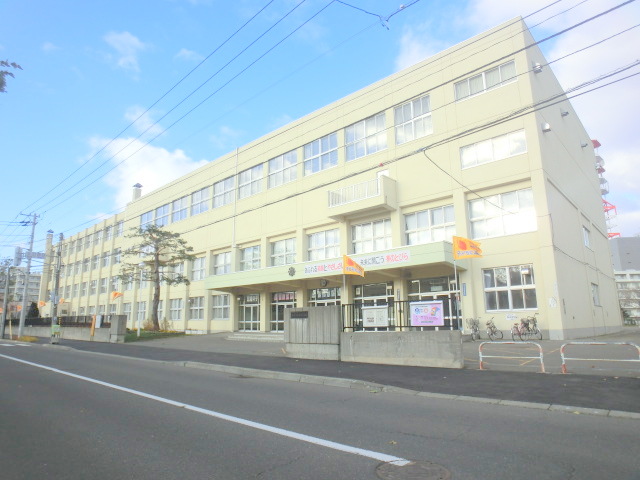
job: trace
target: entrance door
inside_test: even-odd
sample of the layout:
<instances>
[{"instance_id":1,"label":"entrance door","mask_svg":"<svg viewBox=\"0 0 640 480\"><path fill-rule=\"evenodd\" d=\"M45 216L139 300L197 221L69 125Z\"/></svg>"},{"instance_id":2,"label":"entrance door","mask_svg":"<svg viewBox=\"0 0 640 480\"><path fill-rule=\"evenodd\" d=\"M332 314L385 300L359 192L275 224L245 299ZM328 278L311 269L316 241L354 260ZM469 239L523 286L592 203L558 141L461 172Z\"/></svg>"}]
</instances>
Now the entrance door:
<instances>
[{"instance_id":1,"label":"entrance door","mask_svg":"<svg viewBox=\"0 0 640 480\"><path fill-rule=\"evenodd\" d=\"M295 292L279 292L277 293L272 293L270 329L272 331L284 331L284 308L292 308L296 306Z\"/></svg>"},{"instance_id":2,"label":"entrance door","mask_svg":"<svg viewBox=\"0 0 640 480\"><path fill-rule=\"evenodd\" d=\"M259 294L251 294L247 295L242 295L238 297L239 304L238 327L238 331L260 331L260 323L259 312L260 308L259 299Z\"/></svg>"}]
</instances>

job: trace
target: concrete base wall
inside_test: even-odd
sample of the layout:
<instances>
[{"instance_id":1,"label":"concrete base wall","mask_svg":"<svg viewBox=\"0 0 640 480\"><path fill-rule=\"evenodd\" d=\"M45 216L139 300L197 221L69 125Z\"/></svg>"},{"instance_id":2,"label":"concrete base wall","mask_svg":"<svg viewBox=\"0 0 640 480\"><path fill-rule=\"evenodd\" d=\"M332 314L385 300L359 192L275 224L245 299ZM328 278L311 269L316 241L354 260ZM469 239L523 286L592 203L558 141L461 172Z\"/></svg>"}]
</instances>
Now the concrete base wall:
<instances>
[{"instance_id":1,"label":"concrete base wall","mask_svg":"<svg viewBox=\"0 0 640 480\"><path fill-rule=\"evenodd\" d=\"M60 340L68 339L100 342L109 343L124 343L124 335L121 335L121 340L117 334L112 337L109 328L96 328L93 337L90 336L90 328L82 327L61 327ZM28 336L45 337L51 337L51 327L31 327L25 326L24 331L24 335ZM13 333L17 334L17 329L15 329Z\"/></svg>"},{"instance_id":2,"label":"concrete base wall","mask_svg":"<svg viewBox=\"0 0 640 480\"><path fill-rule=\"evenodd\" d=\"M396 365L454 368L462 369L464 365L464 360L462 350L462 340L460 331L440 331L381 332L346 332L341 334L341 361Z\"/></svg>"},{"instance_id":3,"label":"concrete base wall","mask_svg":"<svg viewBox=\"0 0 640 480\"><path fill-rule=\"evenodd\" d=\"M326 360L340 360L339 345L319 344L302 344L286 343L285 346L287 357L307 359Z\"/></svg>"}]
</instances>

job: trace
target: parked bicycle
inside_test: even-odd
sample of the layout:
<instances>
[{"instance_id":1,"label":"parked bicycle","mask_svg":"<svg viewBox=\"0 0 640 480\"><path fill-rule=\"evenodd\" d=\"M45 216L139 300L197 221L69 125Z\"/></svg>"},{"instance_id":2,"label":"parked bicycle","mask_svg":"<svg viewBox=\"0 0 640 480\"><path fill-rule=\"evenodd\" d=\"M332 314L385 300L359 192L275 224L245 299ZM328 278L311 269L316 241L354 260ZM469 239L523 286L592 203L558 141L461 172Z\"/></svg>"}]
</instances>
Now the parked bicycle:
<instances>
[{"instance_id":1,"label":"parked bicycle","mask_svg":"<svg viewBox=\"0 0 640 480\"><path fill-rule=\"evenodd\" d=\"M470 331L471 339L473 341L480 339L479 319L477 318L467 318L466 321L468 327Z\"/></svg>"},{"instance_id":2,"label":"parked bicycle","mask_svg":"<svg viewBox=\"0 0 640 480\"><path fill-rule=\"evenodd\" d=\"M494 322L493 317L488 321L486 322L487 330L487 334L490 340L494 341L494 340L503 338L503 332L497 328Z\"/></svg>"},{"instance_id":3,"label":"parked bicycle","mask_svg":"<svg viewBox=\"0 0 640 480\"><path fill-rule=\"evenodd\" d=\"M519 323L514 324L511 330L512 339L515 341L517 336L518 340L525 341L534 338L541 340L542 338L542 334L537 325L537 317L538 313L533 314L535 315L521 318Z\"/></svg>"}]
</instances>

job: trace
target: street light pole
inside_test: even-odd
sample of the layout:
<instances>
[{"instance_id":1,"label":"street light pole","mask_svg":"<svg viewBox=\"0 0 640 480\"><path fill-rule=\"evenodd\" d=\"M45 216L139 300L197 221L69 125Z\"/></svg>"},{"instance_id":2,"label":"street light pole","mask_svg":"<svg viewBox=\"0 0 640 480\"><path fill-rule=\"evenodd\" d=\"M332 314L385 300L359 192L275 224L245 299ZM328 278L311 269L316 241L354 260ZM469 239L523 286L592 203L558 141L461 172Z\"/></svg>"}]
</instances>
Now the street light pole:
<instances>
[{"instance_id":1,"label":"street light pole","mask_svg":"<svg viewBox=\"0 0 640 480\"><path fill-rule=\"evenodd\" d=\"M0 339L4 339L5 330L5 326L7 317L8 299L9 285L11 269L11 266L7 265L6 268L5 281L3 302L2 311L2 322L0 326Z\"/></svg>"},{"instance_id":2,"label":"street light pole","mask_svg":"<svg viewBox=\"0 0 640 480\"><path fill-rule=\"evenodd\" d=\"M30 244L28 254L26 270L25 275L25 283L23 292L22 305L20 314L20 318L18 332L18 338L22 337L24 329L26 316L27 313L26 308L28 292L28 288L30 271L32 258L34 238L35 232L35 228L37 221L37 215L33 212L33 218L31 222L32 228L30 240Z\"/></svg>"}]
</instances>

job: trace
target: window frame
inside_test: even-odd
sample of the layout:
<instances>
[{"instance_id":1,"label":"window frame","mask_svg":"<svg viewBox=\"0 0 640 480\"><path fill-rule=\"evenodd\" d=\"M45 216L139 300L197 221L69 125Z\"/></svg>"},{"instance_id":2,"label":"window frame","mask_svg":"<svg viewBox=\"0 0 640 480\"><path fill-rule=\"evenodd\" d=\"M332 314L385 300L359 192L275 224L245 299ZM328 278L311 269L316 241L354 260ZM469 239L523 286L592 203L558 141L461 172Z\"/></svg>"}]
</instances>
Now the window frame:
<instances>
[{"instance_id":1,"label":"window frame","mask_svg":"<svg viewBox=\"0 0 640 480\"><path fill-rule=\"evenodd\" d=\"M211 187L207 186L191 193L191 205L190 214L192 217L199 214L203 213L209 210L210 192L209 188Z\"/></svg>"},{"instance_id":2,"label":"window frame","mask_svg":"<svg viewBox=\"0 0 640 480\"><path fill-rule=\"evenodd\" d=\"M476 199L468 200L467 204L469 224L470 224L471 238L476 239L498 237L533 232L537 230L537 220L532 187L520 189L486 196ZM514 205L509 205L505 208L504 204L509 200L509 195L516 195L518 205L516 210ZM479 208L475 205L482 205L482 215L478 215ZM496 231L496 226L500 226L500 231Z\"/></svg>"},{"instance_id":3,"label":"window frame","mask_svg":"<svg viewBox=\"0 0 640 480\"><path fill-rule=\"evenodd\" d=\"M310 175L338 166L338 145L337 132L333 132L306 144L303 147L303 154L304 176Z\"/></svg>"},{"instance_id":4,"label":"window frame","mask_svg":"<svg viewBox=\"0 0 640 480\"><path fill-rule=\"evenodd\" d=\"M373 154L388 148L387 140L386 119L386 115L384 111L369 117L344 128L345 142L345 161L347 162ZM369 130L373 128L373 131Z\"/></svg>"},{"instance_id":5,"label":"window frame","mask_svg":"<svg viewBox=\"0 0 640 480\"><path fill-rule=\"evenodd\" d=\"M394 122L395 142L397 146L433 134L433 125L432 112L430 104L430 95L427 94L394 107Z\"/></svg>"},{"instance_id":6,"label":"window frame","mask_svg":"<svg viewBox=\"0 0 640 480\"><path fill-rule=\"evenodd\" d=\"M454 97L456 102L482 94L488 91L510 83L516 81L518 76L514 59L502 64L466 78L454 83ZM500 81L489 86L487 86L487 74L497 70L500 75ZM513 76L508 77L503 79L503 70L506 71L509 65L513 65ZM482 82L482 88L472 93L472 81L478 82L479 78ZM458 96L462 86L466 86L467 95Z\"/></svg>"},{"instance_id":7,"label":"window frame","mask_svg":"<svg viewBox=\"0 0 640 480\"><path fill-rule=\"evenodd\" d=\"M234 199L235 181L235 176L230 176L213 184L213 209L218 208L223 206L229 204L233 203Z\"/></svg>"},{"instance_id":8,"label":"window frame","mask_svg":"<svg viewBox=\"0 0 640 480\"><path fill-rule=\"evenodd\" d=\"M263 164L261 163L238 173L238 181L237 198L242 199L250 197L259 193L262 191L262 181L264 177L263 172Z\"/></svg>"},{"instance_id":9,"label":"window frame","mask_svg":"<svg viewBox=\"0 0 640 480\"><path fill-rule=\"evenodd\" d=\"M267 183L269 189L277 187L293 181L297 179L297 167L298 163L297 154L297 150L294 149L271 159L267 163Z\"/></svg>"},{"instance_id":10,"label":"window frame","mask_svg":"<svg viewBox=\"0 0 640 480\"><path fill-rule=\"evenodd\" d=\"M536 310L538 306L535 278L533 264L521 264L486 268L482 269L483 294L485 305L486 312L518 311ZM513 283L516 267L519 271L520 283ZM514 296L519 292L521 296L521 306L516 306L515 300L519 300ZM498 270L505 270L501 277L498 274ZM488 279L492 279L492 284L488 284ZM532 305L527 305L527 301L532 302ZM527 277L531 278L529 282L525 280ZM507 305L503 306L506 299Z\"/></svg>"}]
</instances>

